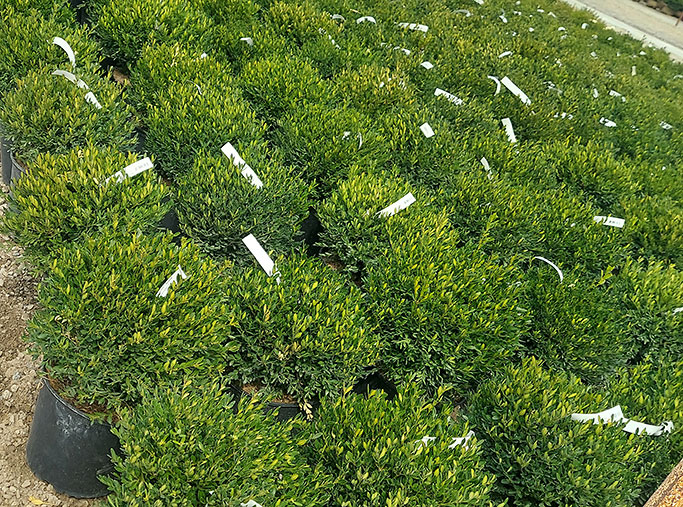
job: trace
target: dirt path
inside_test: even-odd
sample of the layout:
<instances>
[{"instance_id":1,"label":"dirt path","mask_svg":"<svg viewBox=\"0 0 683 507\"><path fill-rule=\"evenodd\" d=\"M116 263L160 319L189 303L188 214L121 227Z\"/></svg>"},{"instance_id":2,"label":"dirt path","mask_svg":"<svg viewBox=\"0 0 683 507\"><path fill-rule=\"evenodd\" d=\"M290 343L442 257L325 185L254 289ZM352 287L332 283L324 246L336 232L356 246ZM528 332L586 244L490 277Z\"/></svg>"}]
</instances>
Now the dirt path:
<instances>
[{"instance_id":1,"label":"dirt path","mask_svg":"<svg viewBox=\"0 0 683 507\"><path fill-rule=\"evenodd\" d=\"M76 500L56 493L52 487L36 478L25 463L25 447L31 423L34 403L38 392L39 382L36 373L39 363L26 353L27 345L22 339L26 325L36 306L36 289L37 283L24 263L21 249L5 236L0 235L0 506L5 507L17 507L45 505L83 507L94 505L92 501ZM4 212L6 187L0 185L0 215Z\"/></svg>"},{"instance_id":2,"label":"dirt path","mask_svg":"<svg viewBox=\"0 0 683 507\"><path fill-rule=\"evenodd\" d=\"M628 33L635 38L666 50L674 60L683 61L683 23L676 26L676 18L666 15L635 1L621 0L563 0L577 9L588 9L595 12L605 24L614 28L618 31Z\"/></svg>"}]
</instances>

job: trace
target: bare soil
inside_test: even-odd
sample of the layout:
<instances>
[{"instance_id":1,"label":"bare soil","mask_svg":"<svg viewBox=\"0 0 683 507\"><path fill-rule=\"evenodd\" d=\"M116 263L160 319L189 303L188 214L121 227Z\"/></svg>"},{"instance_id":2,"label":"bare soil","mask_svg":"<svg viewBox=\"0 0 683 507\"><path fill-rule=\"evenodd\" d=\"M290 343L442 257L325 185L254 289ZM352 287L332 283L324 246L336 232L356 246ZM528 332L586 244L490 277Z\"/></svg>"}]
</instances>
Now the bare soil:
<instances>
[{"instance_id":1,"label":"bare soil","mask_svg":"<svg viewBox=\"0 0 683 507\"><path fill-rule=\"evenodd\" d=\"M27 323L37 305L36 291L37 281L24 261L22 250L6 236L0 234L0 504L4 507L19 507L41 505L82 507L94 505L95 501L75 499L56 493L50 485L36 478L26 464L25 451L35 402L39 388L39 378L37 374L40 363L27 352L28 347L23 338ZM0 216L6 210L5 196L8 188L0 184Z\"/></svg>"}]
</instances>

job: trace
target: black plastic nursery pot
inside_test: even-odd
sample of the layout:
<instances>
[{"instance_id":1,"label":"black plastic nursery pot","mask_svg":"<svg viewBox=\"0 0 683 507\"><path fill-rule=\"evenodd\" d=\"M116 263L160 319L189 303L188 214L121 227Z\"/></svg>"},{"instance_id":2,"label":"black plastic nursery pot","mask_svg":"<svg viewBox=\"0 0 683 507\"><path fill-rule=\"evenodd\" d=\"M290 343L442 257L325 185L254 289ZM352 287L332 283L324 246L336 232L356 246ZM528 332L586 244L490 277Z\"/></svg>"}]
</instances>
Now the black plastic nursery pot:
<instances>
[{"instance_id":1,"label":"black plastic nursery pot","mask_svg":"<svg viewBox=\"0 0 683 507\"><path fill-rule=\"evenodd\" d=\"M25 166L16 160L12 152L10 150L9 155L11 166L11 176L10 183L15 184L21 177L23 173L27 170Z\"/></svg>"},{"instance_id":2,"label":"black plastic nursery pot","mask_svg":"<svg viewBox=\"0 0 683 507\"><path fill-rule=\"evenodd\" d=\"M375 390L383 391L385 393L388 400L392 400L398 393L396 386L384 377L380 372L372 371L362 378L354 385L353 390L354 393L367 395L370 391Z\"/></svg>"},{"instance_id":3,"label":"black plastic nursery pot","mask_svg":"<svg viewBox=\"0 0 683 507\"><path fill-rule=\"evenodd\" d=\"M12 168L12 164L9 149L9 145L4 139L0 139L0 163L2 170L2 180L4 184L9 185L11 180Z\"/></svg>"},{"instance_id":4,"label":"black plastic nursery pot","mask_svg":"<svg viewBox=\"0 0 683 507\"><path fill-rule=\"evenodd\" d=\"M42 379L42 386L37 399L26 451L27 463L36 477L49 483L59 492L78 498L93 498L107 495L109 491L106 486L99 481L98 477L106 475L114 471L110 456L113 450L120 454L120 443L108 424L92 422L86 414L77 409L66 401L53 389L48 380Z\"/></svg>"},{"instance_id":5,"label":"black plastic nursery pot","mask_svg":"<svg viewBox=\"0 0 683 507\"><path fill-rule=\"evenodd\" d=\"M266 405L266 412L277 411L277 415L276 420L281 421L286 421L292 419L300 413L305 419L306 415L297 403L269 402ZM247 393L242 387L234 385L230 385L230 389L239 397L247 397L251 398L251 394Z\"/></svg>"},{"instance_id":6,"label":"black plastic nursery pot","mask_svg":"<svg viewBox=\"0 0 683 507\"><path fill-rule=\"evenodd\" d=\"M309 216L301 223L301 230L296 239L305 243L308 254L314 256L319 254L321 249L317 244L323 228L321 223L314 208L310 207L309 210Z\"/></svg>"},{"instance_id":7,"label":"black plastic nursery pot","mask_svg":"<svg viewBox=\"0 0 683 507\"><path fill-rule=\"evenodd\" d=\"M169 231L176 234L181 232L178 216L175 210L172 208L164 215L159 223L159 227L163 230Z\"/></svg>"}]
</instances>

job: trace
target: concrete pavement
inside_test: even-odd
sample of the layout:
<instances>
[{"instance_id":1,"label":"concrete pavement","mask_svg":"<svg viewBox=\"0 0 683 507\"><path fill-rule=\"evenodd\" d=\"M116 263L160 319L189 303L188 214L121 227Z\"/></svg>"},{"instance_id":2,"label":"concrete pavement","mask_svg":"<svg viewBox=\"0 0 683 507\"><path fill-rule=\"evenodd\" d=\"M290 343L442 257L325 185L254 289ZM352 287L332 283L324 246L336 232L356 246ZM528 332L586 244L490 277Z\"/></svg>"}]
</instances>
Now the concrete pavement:
<instances>
[{"instance_id":1,"label":"concrete pavement","mask_svg":"<svg viewBox=\"0 0 683 507\"><path fill-rule=\"evenodd\" d=\"M668 16L635 1L619 0L563 0L577 9L587 9L595 12L596 16L607 25L622 33L628 33L633 37L646 43L665 50L670 54L673 59L683 62L683 22L676 26L676 18Z\"/></svg>"}]
</instances>

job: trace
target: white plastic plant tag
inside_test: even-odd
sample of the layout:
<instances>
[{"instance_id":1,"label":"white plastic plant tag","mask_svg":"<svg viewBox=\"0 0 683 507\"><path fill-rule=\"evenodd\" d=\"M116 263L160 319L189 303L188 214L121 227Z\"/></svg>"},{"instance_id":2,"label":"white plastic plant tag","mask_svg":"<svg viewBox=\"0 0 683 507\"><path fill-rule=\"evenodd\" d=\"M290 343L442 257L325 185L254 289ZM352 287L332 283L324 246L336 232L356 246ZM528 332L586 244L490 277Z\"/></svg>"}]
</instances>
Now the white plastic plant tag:
<instances>
[{"instance_id":1,"label":"white plastic plant tag","mask_svg":"<svg viewBox=\"0 0 683 507\"><path fill-rule=\"evenodd\" d=\"M436 96L442 96L446 97L449 101L457 105L461 105L464 103L463 100L454 95L439 88L436 88L434 94Z\"/></svg>"},{"instance_id":2,"label":"white plastic plant tag","mask_svg":"<svg viewBox=\"0 0 683 507\"><path fill-rule=\"evenodd\" d=\"M585 30L586 29L588 28L589 24L587 23L583 23L581 26L581 28Z\"/></svg>"},{"instance_id":3,"label":"white plastic plant tag","mask_svg":"<svg viewBox=\"0 0 683 507\"><path fill-rule=\"evenodd\" d=\"M75 55L72 49L69 44L65 40L60 37L54 37L52 43L62 48L66 52L67 56L73 67L77 66L75 60Z\"/></svg>"},{"instance_id":4,"label":"white plastic plant tag","mask_svg":"<svg viewBox=\"0 0 683 507\"><path fill-rule=\"evenodd\" d=\"M675 308L672 312L672 314L676 315L675 314L683 312L683 307L677 307L679 308Z\"/></svg>"},{"instance_id":5,"label":"white plastic plant tag","mask_svg":"<svg viewBox=\"0 0 683 507\"><path fill-rule=\"evenodd\" d=\"M634 421L629 419L628 421L623 429L623 431L634 434L644 434L652 436L660 436L665 433L670 433L674 430L674 425L672 421L668 421L664 422L660 425L652 425Z\"/></svg>"},{"instance_id":6,"label":"white plastic plant tag","mask_svg":"<svg viewBox=\"0 0 683 507\"><path fill-rule=\"evenodd\" d=\"M458 446L462 446L466 449L468 448L467 443L471 438L475 436L474 430L470 430L465 437L453 437L452 442L448 447L449 449L453 449Z\"/></svg>"},{"instance_id":7,"label":"white plastic plant tag","mask_svg":"<svg viewBox=\"0 0 683 507\"><path fill-rule=\"evenodd\" d=\"M487 176L489 180L493 177L491 169L489 163L485 157L483 157L480 161L487 173Z\"/></svg>"},{"instance_id":8,"label":"white plastic plant tag","mask_svg":"<svg viewBox=\"0 0 683 507\"><path fill-rule=\"evenodd\" d=\"M601 125L612 128L617 126L617 124L615 122L604 117L602 117L599 121Z\"/></svg>"},{"instance_id":9,"label":"white plastic plant tag","mask_svg":"<svg viewBox=\"0 0 683 507\"><path fill-rule=\"evenodd\" d=\"M434 136L434 132L431 127L426 121L424 124L420 125L420 129L426 138L430 138Z\"/></svg>"},{"instance_id":10,"label":"white plastic plant tag","mask_svg":"<svg viewBox=\"0 0 683 507\"><path fill-rule=\"evenodd\" d=\"M93 105L98 109L101 109L102 107L93 92L88 92L85 96L85 100Z\"/></svg>"},{"instance_id":11,"label":"white plastic plant tag","mask_svg":"<svg viewBox=\"0 0 683 507\"><path fill-rule=\"evenodd\" d=\"M488 75L487 78L493 80L496 84L496 89L494 95L498 95L501 89L501 83L499 79L496 76Z\"/></svg>"},{"instance_id":12,"label":"white plastic plant tag","mask_svg":"<svg viewBox=\"0 0 683 507\"><path fill-rule=\"evenodd\" d=\"M433 64L428 61L423 61L420 65L427 70L429 70L433 68L434 67Z\"/></svg>"},{"instance_id":13,"label":"white plastic plant tag","mask_svg":"<svg viewBox=\"0 0 683 507\"><path fill-rule=\"evenodd\" d=\"M457 9L459 10L455 10L454 13L458 13L465 14L466 17L470 17L472 15L470 11L466 9Z\"/></svg>"},{"instance_id":14,"label":"white plastic plant tag","mask_svg":"<svg viewBox=\"0 0 683 507\"><path fill-rule=\"evenodd\" d=\"M360 18L359 17L356 21L358 25L359 24L365 22L369 22L375 24L376 24L376 21L374 17L370 16L364 16Z\"/></svg>"},{"instance_id":15,"label":"white plastic plant tag","mask_svg":"<svg viewBox=\"0 0 683 507\"><path fill-rule=\"evenodd\" d=\"M501 83L511 92L519 98L524 104L529 105L531 104L529 97L518 87L506 76L502 78Z\"/></svg>"},{"instance_id":16,"label":"white plastic plant tag","mask_svg":"<svg viewBox=\"0 0 683 507\"><path fill-rule=\"evenodd\" d=\"M88 90L89 88L87 84L82 80L76 77L73 73L63 70L56 70L51 74L57 76L61 76L65 78L71 82L75 84L80 88Z\"/></svg>"},{"instance_id":17,"label":"white plastic plant tag","mask_svg":"<svg viewBox=\"0 0 683 507\"><path fill-rule=\"evenodd\" d=\"M499 59L504 57L509 56L513 54L513 52L508 50L502 53L498 56Z\"/></svg>"},{"instance_id":18,"label":"white plastic plant tag","mask_svg":"<svg viewBox=\"0 0 683 507\"><path fill-rule=\"evenodd\" d=\"M500 14L502 15L499 15L499 17L504 24L508 23L508 21L505 15L504 14Z\"/></svg>"},{"instance_id":19,"label":"white plastic plant tag","mask_svg":"<svg viewBox=\"0 0 683 507\"><path fill-rule=\"evenodd\" d=\"M233 146L229 142L222 146L221 150L226 157L232 160L233 164L241 170L241 174L254 186L257 188L262 188L263 184L261 180L253 170L241 157Z\"/></svg>"},{"instance_id":20,"label":"white plastic plant tag","mask_svg":"<svg viewBox=\"0 0 683 507\"><path fill-rule=\"evenodd\" d=\"M637 69L635 65L633 67L632 65L631 74L632 76L636 76L637 74Z\"/></svg>"},{"instance_id":21,"label":"white plastic plant tag","mask_svg":"<svg viewBox=\"0 0 683 507\"><path fill-rule=\"evenodd\" d=\"M506 132L508 138L511 143L516 143L517 139L514 132L513 126L511 122L510 118L503 118L501 121L505 128Z\"/></svg>"},{"instance_id":22,"label":"white plastic plant tag","mask_svg":"<svg viewBox=\"0 0 683 507\"><path fill-rule=\"evenodd\" d=\"M673 128L673 126L672 125L667 123L663 121L660 122L660 127L666 130L669 130Z\"/></svg>"},{"instance_id":23,"label":"white plastic plant tag","mask_svg":"<svg viewBox=\"0 0 683 507\"><path fill-rule=\"evenodd\" d=\"M599 93L597 89L598 88L593 88L593 93L592 91L593 97L594 98L598 99L597 98L599 97Z\"/></svg>"},{"instance_id":24,"label":"white plastic plant tag","mask_svg":"<svg viewBox=\"0 0 683 507\"><path fill-rule=\"evenodd\" d=\"M253 500L250 500L246 503L240 503L240 506L243 507L263 507L262 505L258 503Z\"/></svg>"},{"instance_id":25,"label":"white plastic plant tag","mask_svg":"<svg viewBox=\"0 0 683 507\"><path fill-rule=\"evenodd\" d=\"M610 90L609 93L610 96L614 97L621 98L622 102L626 102L626 98L621 94L618 92L614 90Z\"/></svg>"},{"instance_id":26,"label":"white plastic plant tag","mask_svg":"<svg viewBox=\"0 0 683 507\"><path fill-rule=\"evenodd\" d=\"M608 216L594 216L594 221L598 223L602 223L602 225L620 228L623 228L625 224L625 219Z\"/></svg>"},{"instance_id":27,"label":"white plastic plant tag","mask_svg":"<svg viewBox=\"0 0 683 507\"><path fill-rule=\"evenodd\" d=\"M342 15L338 14L332 14L331 17L331 19L336 20L341 20L342 22L346 20L345 19Z\"/></svg>"},{"instance_id":28,"label":"white plastic plant tag","mask_svg":"<svg viewBox=\"0 0 683 507\"><path fill-rule=\"evenodd\" d=\"M532 27L531 26L528 30L530 31L528 32L533 32L536 30Z\"/></svg>"},{"instance_id":29,"label":"white plastic plant tag","mask_svg":"<svg viewBox=\"0 0 683 507\"><path fill-rule=\"evenodd\" d=\"M252 46L254 45L254 42L252 38L250 37L241 37L240 40L241 41L246 43L247 45Z\"/></svg>"},{"instance_id":30,"label":"white plastic plant tag","mask_svg":"<svg viewBox=\"0 0 683 507\"><path fill-rule=\"evenodd\" d=\"M107 177L104 181L104 185L108 184L110 180L114 179L116 183L120 183L125 179L125 175L123 171L117 171L116 173L111 176Z\"/></svg>"},{"instance_id":31,"label":"white plastic plant tag","mask_svg":"<svg viewBox=\"0 0 683 507\"><path fill-rule=\"evenodd\" d=\"M279 271L275 271L275 265L271 258L252 234L250 234L242 239L243 242L268 276L272 276L277 275L276 281L279 285L280 281Z\"/></svg>"},{"instance_id":32,"label":"white plastic plant tag","mask_svg":"<svg viewBox=\"0 0 683 507\"><path fill-rule=\"evenodd\" d=\"M402 198L380 211L375 215L379 216L386 217L392 216L398 212L407 208L415 202L416 200L412 193L409 192Z\"/></svg>"},{"instance_id":33,"label":"white plastic plant tag","mask_svg":"<svg viewBox=\"0 0 683 507\"><path fill-rule=\"evenodd\" d=\"M207 53L203 52L200 56L200 59L203 59L208 57Z\"/></svg>"},{"instance_id":34,"label":"white plastic plant tag","mask_svg":"<svg viewBox=\"0 0 683 507\"><path fill-rule=\"evenodd\" d=\"M417 443L421 444L417 447L419 448L423 446L426 446L429 442L437 440L436 439L436 437L428 436L428 435L421 438L423 439L417 440L415 441L416 445Z\"/></svg>"},{"instance_id":35,"label":"white plastic plant tag","mask_svg":"<svg viewBox=\"0 0 683 507\"><path fill-rule=\"evenodd\" d=\"M178 282L178 277L181 277L183 279L187 279L188 277L182 269L179 264L177 269L164 283L161 287L156 294L157 297L166 297L171 286Z\"/></svg>"},{"instance_id":36,"label":"white plastic plant tag","mask_svg":"<svg viewBox=\"0 0 683 507\"><path fill-rule=\"evenodd\" d=\"M153 164L148 156L138 161L125 167L123 170L127 177L131 178L149 169L153 168Z\"/></svg>"},{"instance_id":37,"label":"white plastic plant tag","mask_svg":"<svg viewBox=\"0 0 683 507\"><path fill-rule=\"evenodd\" d=\"M357 136L358 140L359 140L359 144L358 149L360 149L362 147L363 141L362 133L360 131Z\"/></svg>"},{"instance_id":38,"label":"white plastic plant tag","mask_svg":"<svg viewBox=\"0 0 683 507\"><path fill-rule=\"evenodd\" d=\"M406 28L413 31L420 31L426 33L428 30L428 26L426 25L414 23L398 23L398 27Z\"/></svg>"},{"instance_id":39,"label":"white plastic plant tag","mask_svg":"<svg viewBox=\"0 0 683 507\"><path fill-rule=\"evenodd\" d=\"M549 260L544 257L539 256L535 256L534 259L537 259L546 263L555 269L555 270L558 274L560 278L560 283L564 282L563 281L563 274L559 267L555 264Z\"/></svg>"},{"instance_id":40,"label":"white plastic plant tag","mask_svg":"<svg viewBox=\"0 0 683 507\"><path fill-rule=\"evenodd\" d=\"M571 420L579 422L586 422L591 421L595 424L599 424L601 422L614 422L618 423L624 421L624 417L620 405L616 405L616 406L598 413L581 414L577 413L571 414Z\"/></svg>"},{"instance_id":41,"label":"white plastic plant tag","mask_svg":"<svg viewBox=\"0 0 683 507\"><path fill-rule=\"evenodd\" d=\"M484 5L484 0L474 0L477 4L482 5Z\"/></svg>"}]
</instances>

